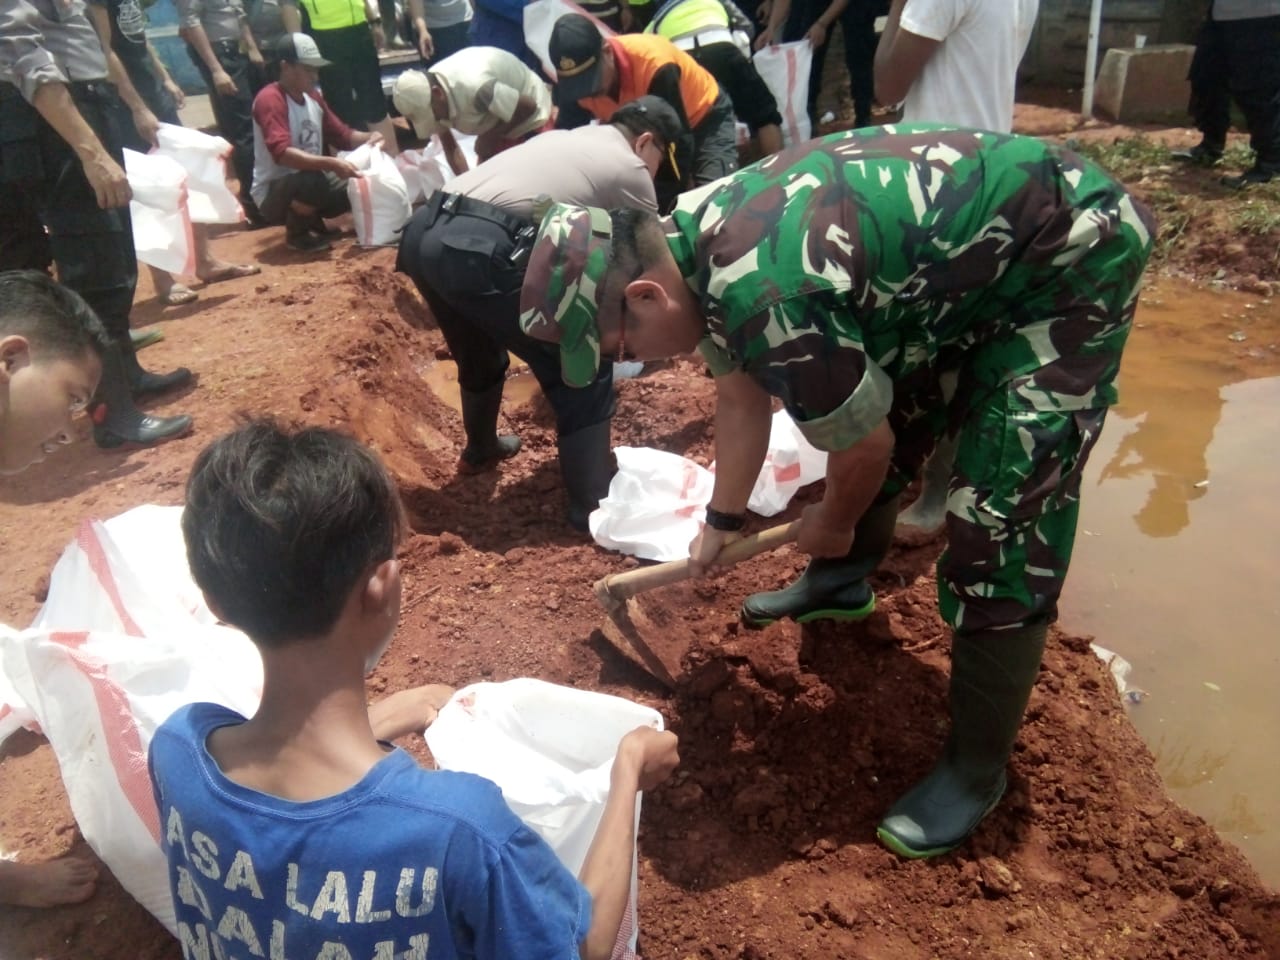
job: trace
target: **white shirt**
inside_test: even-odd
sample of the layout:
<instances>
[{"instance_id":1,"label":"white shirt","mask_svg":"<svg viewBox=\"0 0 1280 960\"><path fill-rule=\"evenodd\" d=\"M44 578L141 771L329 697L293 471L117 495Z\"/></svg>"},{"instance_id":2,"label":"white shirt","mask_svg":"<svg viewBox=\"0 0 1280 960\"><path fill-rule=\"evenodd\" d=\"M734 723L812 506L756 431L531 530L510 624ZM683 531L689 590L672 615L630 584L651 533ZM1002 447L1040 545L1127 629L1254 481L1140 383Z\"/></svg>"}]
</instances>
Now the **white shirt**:
<instances>
[{"instance_id":1,"label":"white shirt","mask_svg":"<svg viewBox=\"0 0 1280 960\"><path fill-rule=\"evenodd\" d=\"M529 97L537 106L532 116L511 132L511 138L517 138L546 125L551 116L552 104L550 88L516 56L498 48L480 46L465 48L431 66L428 72L438 80L448 99L449 120L440 124L467 134L478 135L512 119L521 95Z\"/></svg>"},{"instance_id":2,"label":"white shirt","mask_svg":"<svg viewBox=\"0 0 1280 960\"><path fill-rule=\"evenodd\" d=\"M308 94L304 94L301 104L285 93L283 99L287 106L291 145L309 154L324 155L323 122L323 110L319 102ZM263 129L255 119L254 126L254 168L251 195L257 204L265 203L270 182L298 172L295 168L285 166L276 162L266 144Z\"/></svg>"},{"instance_id":3,"label":"white shirt","mask_svg":"<svg viewBox=\"0 0 1280 960\"><path fill-rule=\"evenodd\" d=\"M904 102L903 122L936 122L1009 133L1012 126L1016 70L1028 44L1038 10L1039 0L907 0L900 19L901 29L940 43L909 91Z\"/></svg>"}]
</instances>

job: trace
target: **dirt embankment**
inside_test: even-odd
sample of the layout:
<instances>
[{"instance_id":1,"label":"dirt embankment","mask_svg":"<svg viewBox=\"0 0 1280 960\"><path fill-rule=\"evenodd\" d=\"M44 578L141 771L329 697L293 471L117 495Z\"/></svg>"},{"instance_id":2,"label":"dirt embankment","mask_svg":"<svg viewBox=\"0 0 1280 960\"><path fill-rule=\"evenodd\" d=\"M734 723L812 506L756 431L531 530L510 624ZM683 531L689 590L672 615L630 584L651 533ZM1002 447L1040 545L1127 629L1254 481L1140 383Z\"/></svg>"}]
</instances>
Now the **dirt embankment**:
<instances>
[{"instance_id":1,"label":"dirt embankment","mask_svg":"<svg viewBox=\"0 0 1280 960\"><path fill-rule=\"evenodd\" d=\"M563 523L553 424L541 399L505 411L525 448L499 470L471 476L455 472L462 431L456 414L432 394L420 375L445 354L441 337L385 252L365 253L343 243L330 259L311 260L282 251L278 231L222 237L220 255L257 258L268 267L262 277L207 289L200 305L165 313L166 341L143 354L151 367L185 362L201 373L196 390L161 407L198 414L197 434L152 451L103 453L84 442L0 489L0 617L25 624L38 605L46 573L79 519L146 502L177 503L194 454L242 411L346 428L378 450L398 477L416 532L403 549L406 584L402 629L368 687L372 696L431 679L455 684L528 675L628 696L659 708L682 737L683 768L673 782L645 797L641 842L641 952L652 960L793 958L1128 957L1280 957L1280 900L1205 823L1168 800L1148 752L1123 714L1109 676L1081 638L1053 635L1013 761L1009 796L972 839L953 854L930 862L903 862L876 845L873 826L891 801L929 766L945 734L948 639L934 608L933 546L896 550L875 579L881 608L868 623L850 627L778 625L757 634L740 629L735 612L744 593L785 583L803 564L788 550L751 562L718 581L672 587L661 594L663 615L697 640L693 682L671 696L605 644L590 583L628 562L584 542ZM85 905L51 911L9 910L0 919L0 957L177 958L179 947L106 875L99 893ZM712 385L696 362L680 361L621 386L613 442L662 447L707 461L711 448ZM51 753L38 737L12 740L1 764L0 843L33 860L81 847ZM153 303L136 311L139 326L159 319Z\"/></svg>"}]
</instances>

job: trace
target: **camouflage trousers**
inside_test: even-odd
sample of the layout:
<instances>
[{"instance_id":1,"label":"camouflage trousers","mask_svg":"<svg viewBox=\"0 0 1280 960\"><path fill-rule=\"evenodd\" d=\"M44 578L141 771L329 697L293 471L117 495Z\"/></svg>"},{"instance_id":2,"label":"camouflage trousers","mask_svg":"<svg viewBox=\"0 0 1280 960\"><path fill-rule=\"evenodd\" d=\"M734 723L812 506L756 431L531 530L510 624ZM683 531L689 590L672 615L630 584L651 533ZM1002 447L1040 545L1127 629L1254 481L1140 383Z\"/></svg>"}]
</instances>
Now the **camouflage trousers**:
<instances>
[{"instance_id":1,"label":"camouflage trousers","mask_svg":"<svg viewBox=\"0 0 1280 960\"><path fill-rule=\"evenodd\" d=\"M1072 263L1036 278L1020 277L1021 294L985 305L1012 317L1014 326L998 338L972 344L936 376L937 392L929 403L919 397L897 398L889 419L897 438L893 462L878 501L897 494L915 478L940 436L956 437L956 453L948 491L946 525L948 545L937 563L939 605L943 618L959 633L1015 628L1054 620L1076 534L1082 472L1116 395L1114 383L1136 305L1142 272L1150 250L1155 225L1148 211L1126 197L1112 211L1102 240Z\"/></svg>"}]
</instances>

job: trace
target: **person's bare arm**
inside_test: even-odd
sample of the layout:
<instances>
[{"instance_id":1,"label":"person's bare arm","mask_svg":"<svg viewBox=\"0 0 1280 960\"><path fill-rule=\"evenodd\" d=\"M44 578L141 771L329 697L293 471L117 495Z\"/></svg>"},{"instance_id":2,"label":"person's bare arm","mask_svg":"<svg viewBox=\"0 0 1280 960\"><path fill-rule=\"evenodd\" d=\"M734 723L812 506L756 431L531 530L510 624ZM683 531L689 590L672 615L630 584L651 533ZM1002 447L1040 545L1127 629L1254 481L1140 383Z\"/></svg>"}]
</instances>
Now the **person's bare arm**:
<instances>
[{"instance_id":1,"label":"person's bare arm","mask_svg":"<svg viewBox=\"0 0 1280 960\"><path fill-rule=\"evenodd\" d=\"M768 6L768 14L767 21L755 40L754 47L757 51L781 42L784 27L790 11L791 0L773 0Z\"/></svg>"},{"instance_id":2,"label":"person's bare arm","mask_svg":"<svg viewBox=\"0 0 1280 960\"><path fill-rule=\"evenodd\" d=\"M226 72L218 60L206 33L202 26L197 25L179 28L179 35L189 43L209 70L214 87L219 93L229 96L234 94L237 88L234 81Z\"/></svg>"},{"instance_id":3,"label":"person's bare arm","mask_svg":"<svg viewBox=\"0 0 1280 960\"><path fill-rule=\"evenodd\" d=\"M43 118L75 152L94 191L99 207L104 209L127 206L132 195L124 170L114 160L80 113L65 83L44 83L37 89L33 98L33 105Z\"/></svg>"},{"instance_id":4,"label":"person's bare arm","mask_svg":"<svg viewBox=\"0 0 1280 960\"><path fill-rule=\"evenodd\" d=\"M181 109L185 104L185 94L181 87L175 82L167 68L148 38L146 42L147 51L152 69L166 91L172 96L177 108Z\"/></svg>"},{"instance_id":5,"label":"person's bare arm","mask_svg":"<svg viewBox=\"0 0 1280 960\"><path fill-rule=\"evenodd\" d=\"M264 58L257 44L251 28L247 20L242 20L240 26L240 36L241 44L249 61L257 67L262 67L264 63Z\"/></svg>"},{"instance_id":6,"label":"person's bare arm","mask_svg":"<svg viewBox=\"0 0 1280 960\"><path fill-rule=\"evenodd\" d=\"M119 95L129 109L137 132L147 142L155 146L159 122L134 86L131 79L111 44L111 32L110 15L107 8L90 3L86 10L98 36L107 63L108 79L116 88Z\"/></svg>"},{"instance_id":7,"label":"person's bare arm","mask_svg":"<svg viewBox=\"0 0 1280 960\"><path fill-rule=\"evenodd\" d=\"M424 60L430 60L434 54L434 42L427 25L423 0L409 0L408 4L412 23L416 32L419 51Z\"/></svg>"},{"instance_id":8,"label":"person's bare arm","mask_svg":"<svg viewBox=\"0 0 1280 960\"><path fill-rule=\"evenodd\" d=\"M854 527L881 489L890 464L895 438L887 420L883 418L870 433L851 447L828 453L825 493L822 500L805 508L797 543L799 549L813 556L826 557L843 557L852 547Z\"/></svg>"},{"instance_id":9,"label":"person's bare arm","mask_svg":"<svg viewBox=\"0 0 1280 960\"><path fill-rule=\"evenodd\" d=\"M535 99L522 93L518 98L510 120L504 123L500 123L492 129L495 134L506 139L510 139L513 131L519 128L535 115L538 109L538 104Z\"/></svg>"},{"instance_id":10,"label":"person's bare arm","mask_svg":"<svg viewBox=\"0 0 1280 960\"><path fill-rule=\"evenodd\" d=\"M394 693L370 705L368 711L372 730L377 739L386 741L421 732L433 722L439 710L443 708L456 690L444 684L429 684Z\"/></svg>"},{"instance_id":11,"label":"person's bare arm","mask_svg":"<svg viewBox=\"0 0 1280 960\"><path fill-rule=\"evenodd\" d=\"M735 371L715 378L717 400L714 423L716 467L713 490L709 506L722 513L739 514L744 512L768 450L772 403L770 396L747 373ZM690 567L695 576L703 575L727 541L736 535L704 526L690 545Z\"/></svg>"},{"instance_id":12,"label":"person's bare arm","mask_svg":"<svg viewBox=\"0 0 1280 960\"><path fill-rule=\"evenodd\" d=\"M468 170L468 164L465 156L450 129L441 126L436 133L440 140L441 146L450 167L455 175L460 175Z\"/></svg>"},{"instance_id":13,"label":"person's bare arm","mask_svg":"<svg viewBox=\"0 0 1280 960\"><path fill-rule=\"evenodd\" d=\"M280 11L283 25L288 33L299 33L302 29L301 14L296 2L291 2L291 0L284 0L280 4Z\"/></svg>"},{"instance_id":14,"label":"person's bare arm","mask_svg":"<svg viewBox=\"0 0 1280 960\"><path fill-rule=\"evenodd\" d=\"M893 0L884 31L878 44L874 59L874 79L876 100L885 106L896 105L905 99L910 89L939 45L939 41L920 36L901 28L900 19L907 0Z\"/></svg>"},{"instance_id":15,"label":"person's bare arm","mask_svg":"<svg viewBox=\"0 0 1280 960\"><path fill-rule=\"evenodd\" d=\"M666 780L679 762L676 734L639 726L621 740L612 768L610 789L604 810L579 874L579 880L592 897L592 923L578 951L583 960L608 960L612 954L629 899L632 861L635 842L636 795L639 791L651 789Z\"/></svg>"},{"instance_id":16,"label":"person's bare arm","mask_svg":"<svg viewBox=\"0 0 1280 960\"><path fill-rule=\"evenodd\" d=\"M831 26L837 21L848 4L850 0L833 0L807 32L806 37L815 49L826 44Z\"/></svg>"},{"instance_id":17,"label":"person's bare arm","mask_svg":"<svg viewBox=\"0 0 1280 960\"><path fill-rule=\"evenodd\" d=\"M385 34L381 21L381 14L377 0L364 0L366 19L372 31L376 48L380 50L384 49L386 45Z\"/></svg>"}]
</instances>

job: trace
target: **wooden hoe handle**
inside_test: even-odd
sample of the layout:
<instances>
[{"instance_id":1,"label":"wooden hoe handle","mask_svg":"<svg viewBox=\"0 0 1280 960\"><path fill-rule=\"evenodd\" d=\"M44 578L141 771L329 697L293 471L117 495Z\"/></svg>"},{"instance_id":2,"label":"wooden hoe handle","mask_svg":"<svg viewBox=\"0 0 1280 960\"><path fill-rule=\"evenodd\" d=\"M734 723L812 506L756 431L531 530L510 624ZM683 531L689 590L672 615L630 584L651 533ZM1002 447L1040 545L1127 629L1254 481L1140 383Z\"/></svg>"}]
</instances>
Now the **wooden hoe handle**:
<instances>
[{"instance_id":1,"label":"wooden hoe handle","mask_svg":"<svg viewBox=\"0 0 1280 960\"><path fill-rule=\"evenodd\" d=\"M595 592L605 605L618 604L637 594L663 586L682 581L690 577L688 557L613 574L597 582ZM715 562L720 565L732 565L791 542L798 537L800 521L796 520L789 523L776 526L745 536L726 545L718 555Z\"/></svg>"}]
</instances>

